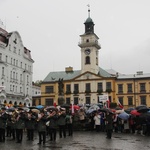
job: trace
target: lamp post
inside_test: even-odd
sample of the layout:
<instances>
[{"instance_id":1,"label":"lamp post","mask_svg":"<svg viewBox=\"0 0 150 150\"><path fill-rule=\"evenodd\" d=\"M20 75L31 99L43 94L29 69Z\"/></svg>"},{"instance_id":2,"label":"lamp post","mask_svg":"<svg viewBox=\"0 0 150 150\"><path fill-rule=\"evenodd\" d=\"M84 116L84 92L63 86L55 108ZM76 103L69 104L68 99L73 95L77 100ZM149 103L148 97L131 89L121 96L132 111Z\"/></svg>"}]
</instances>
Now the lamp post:
<instances>
[{"instance_id":1,"label":"lamp post","mask_svg":"<svg viewBox=\"0 0 150 150\"><path fill-rule=\"evenodd\" d=\"M135 74L133 75L134 79L133 77L134 87L134 105L136 108L136 93L135 89L136 91L135 84Z\"/></svg>"}]
</instances>

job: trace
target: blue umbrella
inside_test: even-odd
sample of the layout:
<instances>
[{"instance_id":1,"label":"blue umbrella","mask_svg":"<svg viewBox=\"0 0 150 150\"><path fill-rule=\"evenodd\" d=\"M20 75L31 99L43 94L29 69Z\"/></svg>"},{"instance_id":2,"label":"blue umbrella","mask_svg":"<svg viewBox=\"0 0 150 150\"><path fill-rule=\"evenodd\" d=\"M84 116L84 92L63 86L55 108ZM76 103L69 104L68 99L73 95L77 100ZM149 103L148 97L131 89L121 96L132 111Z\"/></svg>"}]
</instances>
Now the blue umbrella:
<instances>
[{"instance_id":1,"label":"blue umbrella","mask_svg":"<svg viewBox=\"0 0 150 150\"><path fill-rule=\"evenodd\" d=\"M37 109L41 109L45 107L41 105L37 105L36 107Z\"/></svg>"},{"instance_id":2,"label":"blue umbrella","mask_svg":"<svg viewBox=\"0 0 150 150\"><path fill-rule=\"evenodd\" d=\"M118 117L124 120L126 120L131 116L125 112L122 112L122 113L118 115Z\"/></svg>"}]
</instances>

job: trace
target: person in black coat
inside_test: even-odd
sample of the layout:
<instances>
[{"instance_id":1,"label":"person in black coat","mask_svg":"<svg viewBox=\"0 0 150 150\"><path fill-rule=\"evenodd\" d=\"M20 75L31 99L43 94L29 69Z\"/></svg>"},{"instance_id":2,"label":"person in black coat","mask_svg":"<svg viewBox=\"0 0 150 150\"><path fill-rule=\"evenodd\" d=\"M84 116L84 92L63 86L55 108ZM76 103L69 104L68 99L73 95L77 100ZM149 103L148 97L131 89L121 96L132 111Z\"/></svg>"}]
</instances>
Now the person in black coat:
<instances>
[{"instance_id":1,"label":"person in black coat","mask_svg":"<svg viewBox=\"0 0 150 150\"><path fill-rule=\"evenodd\" d=\"M1 108L0 117L0 142L5 142L5 137L6 123L8 115L6 113L6 108Z\"/></svg>"},{"instance_id":2,"label":"person in black coat","mask_svg":"<svg viewBox=\"0 0 150 150\"><path fill-rule=\"evenodd\" d=\"M56 141L57 126L58 116L56 110L52 110L51 112L50 110L50 113L48 117L49 124L48 128L49 127L50 142L51 141Z\"/></svg>"},{"instance_id":3,"label":"person in black coat","mask_svg":"<svg viewBox=\"0 0 150 150\"><path fill-rule=\"evenodd\" d=\"M110 139L111 139L112 135L113 123L113 118L111 117L113 117L112 113L108 112L106 112L106 116L105 119L106 123L106 127L107 137L105 138Z\"/></svg>"},{"instance_id":4,"label":"person in black coat","mask_svg":"<svg viewBox=\"0 0 150 150\"><path fill-rule=\"evenodd\" d=\"M26 118L27 116L26 120L26 124L27 136L27 140L29 141L33 141L34 137L34 132L37 118L37 114L31 111L30 112L29 111L27 115Z\"/></svg>"},{"instance_id":5,"label":"person in black coat","mask_svg":"<svg viewBox=\"0 0 150 150\"><path fill-rule=\"evenodd\" d=\"M58 119L59 133L59 137L62 138L62 134L65 139L66 137L66 112L65 108L61 108L60 110L62 111L59 112Z\"/></svg>"},{"instance_id":6,"label":"person in black coat","mask_svg":"<svg viewBox=\"0 0 150 150\"><path fill-rule=\"evenodd\" d=\"M45 144L46 140L46 127L47 117L44 111L41 111L39 115L38 113L37 127L39 138L39 143L37 144L41 144L43 140L43 144Z\"/></svg>"},{"instance_id":7,"label":"person in black coat","mask_svg":"<svg viewBox=\"0 0 150 150\"><path fill-rule=\"evenodd\" d=\"M17 115L16 116L16 136L17 142L15 143L21 143L23 138L23 131L25 128L25 121L26 117L25 113L24 113L22 108L18 108L18 112L19 111Z\"/></svg>"}]
</instances>

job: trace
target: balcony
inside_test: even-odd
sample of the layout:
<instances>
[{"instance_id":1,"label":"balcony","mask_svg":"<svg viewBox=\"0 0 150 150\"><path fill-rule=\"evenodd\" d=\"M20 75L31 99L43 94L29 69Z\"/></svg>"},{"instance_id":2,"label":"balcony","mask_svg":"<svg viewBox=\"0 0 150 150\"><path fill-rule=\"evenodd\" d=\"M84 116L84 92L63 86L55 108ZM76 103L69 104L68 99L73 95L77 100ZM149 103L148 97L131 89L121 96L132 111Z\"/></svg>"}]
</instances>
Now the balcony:
<instances>
[{"instance_id":1,"label":"balcony","mask_svg":"<svg viewBox=\"0 0 150 150\"><path fill-rule=\"evenodd\" d=\"M140 90L140 93L146 93L146 90Z\"/></svg>"},{"instance_id":2,"label":"balcony","mask_svg":"<svg viewBox=\"0 0 150 150\"><path fill-rule=\"evenodd\" d=\"M103 91L104 90L98 89L97 91L98 95L102 95Z\"/></svg>"},{"instance_id":3,"label":"balcony","mask_svg":"<svg viewBox=\"0 0 150 150\"><path fill-rule=\"evenodd\" d=\"M79 42L78 45L80 48L89 47L94 46L98 49L102 48L101 47L99 43L97 42L99 41L89 41L91 42L81 41L83 42Z\"/></svg>"},{"instance_id":4,"label":"balcony","mask_svg":"<svg viewBox=\"0 0 150 150\"><path fill-rule=\"evenodd\" d=\"M71 91L66 91L66 95L67 95L71 94Z\"/></svg>"},{"instance_id":5,"label":"balcony","mask_svg":"<svg viewBox=\"0 0 150 150\"><path fill-rule=\"evenodd\" d=\"M112 89L106 89L107 94L108 93L111 93L112 91Z\"/></svg>"},{"instance_id":6,"label":"balcony","mask_svg":"<svg viewBox=\"0 0 150 150\"><path fill-rule=\"evenodd\" d=\"M90 94L91 92L90 88L89 90L85 90L86 95L87 94Z\"/></svg>"},{"instance_id":7,"label":"balcony","mask_svg":"<svg viewBox=\"0 0 150 150\"><path fill-rule=\"evenodd\" d=\"M79 90L74 90L73 92L75 95L79 93Z\"/></svg>"}]
</instances>

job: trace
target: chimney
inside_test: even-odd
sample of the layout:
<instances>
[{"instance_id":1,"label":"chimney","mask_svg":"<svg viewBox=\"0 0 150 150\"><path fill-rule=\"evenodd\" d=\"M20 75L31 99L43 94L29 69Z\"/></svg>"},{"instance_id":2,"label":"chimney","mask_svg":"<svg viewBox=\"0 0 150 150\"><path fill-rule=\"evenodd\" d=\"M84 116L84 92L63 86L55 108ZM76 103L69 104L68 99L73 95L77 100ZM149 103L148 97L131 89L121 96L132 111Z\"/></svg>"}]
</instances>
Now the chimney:
<instances>
[{"instance_id":1,"label":"chimney","mask_svg":"<svg viewBox=\"0 0 150 150\"><path fill-rule=\"evenodd\" d=\"M137 71L137 75L143 75L143 71Z\"/></svg>"},{"instance_id":2,"label":"chimney","mask_svg":"<svg viewBox=\"0 0 150 150\"><path fill-rule=\"evenodd\" d=\"M73 67L69 66L70 67L66 67L65 70L67 73L72 72L73 72Z\"/></svg>"}]
</instances>

